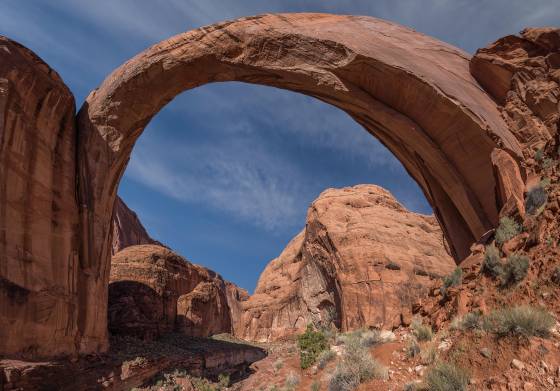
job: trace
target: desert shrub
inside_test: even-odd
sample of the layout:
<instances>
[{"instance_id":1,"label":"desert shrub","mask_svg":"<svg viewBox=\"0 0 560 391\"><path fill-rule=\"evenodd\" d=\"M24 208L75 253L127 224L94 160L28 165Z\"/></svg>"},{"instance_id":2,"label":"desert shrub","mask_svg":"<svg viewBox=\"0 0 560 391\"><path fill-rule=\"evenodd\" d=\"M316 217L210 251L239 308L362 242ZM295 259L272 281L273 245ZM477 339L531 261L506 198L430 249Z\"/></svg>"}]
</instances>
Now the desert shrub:
<instances>
[{"instance_id":1,"label":"desert shrub","mask_svg":"<svg viewBox=\"0 0 560 391\"><path fill-rule=\"evenodd\" d=\"M488 318L489 329L499 336L516 335L528 337L532 336L547 337L550 335L550 329L555 325L555 318L544 309L523 305L510 308L504 308L493 312Z\"/></svg>"},{"instance_id":2,"label":"desert shrub","mask_svg":"<svg viewBox=\"0 0 560 391\"><path fill-rule=\"evenodd\" d=\"M422 350L420 354L420 360L423 365L431 365L436 361L438 352L437 348L435 344L431 343Z\"/></svg>"},{"instance_id":3,"label":"desert shrub","mask_svg":"<svg viewBox=\"0 0 560 391\"><path fill-rule=\"evenodd\" d=\"M439 289L444 297L446 296L448 288L460 285L462 281L462 269L458 266L451 274L443 278L443 286Z\"/></svg>"},{"instance_id":4,"label":"desert shrub","mask_svg":"<svg viewBox=\"0 0 560 391\"><path fill-rule=\"evenodd\" d=\"M194 389L194 390L199 391L218 391L218 388L209 381L207 379L194 377L190 379Z\"/></svg>"},{"instance_id":5,"label":"desert shrub","mask_svg":"<svg viewBox=\"0 0 560 391\"><path fill-rule=\"evenodd\" d=\"M529 261L527 257L522 255L513 254L508 257L506 263L504 264L502 272L500 276L502 286L505 287L511 286L516 284L523 280L526 276L528 271L529 265Z\"/></svg>"},{"instance_id":6,"label":"desert shrub","mask_svg":"<svg viewBox=\"0 0 560 391\"><path fill-rule=\"evenodd\" d=\"M360 384L372 378L386 379L388 375L388 371L386 367L377 362L370 354L368 348L363 345L359 337L355 336L346 340L344 354L329 382L329 391L347 391L354 390Z\"/></svg>"},{"instance_id":7,"label":"desert shrub","mask_svg":"<svg viewBox=\"0 0 560 391\"><path fill-rule=\"evenodd\" d=\"M413 332L414 336L419 340L417 341L428 341L432 340L433 336L433 332L431 327L427 325L425 325L418 321L413 321L411 325Z\"/></svg>"},{"instance_id":8,"label":"desert shrub","mask_svg":"<svg viewBox=\"0 0 560 391\"><path fill-rule=\"evenodd\" d=\"M298 375L296 373L292 372L290 372L287 376L285 380L285 387L289 389L293 389L294 388L300 383L300 379Z\"/></svg>"},{"instance_id":9,"label":"desert shrub","mask_svg":"<svg viewBox=\"0 0 560 391\"><path fill-rule=\"evenodd\" d=\"M502 217L500 221L498 228L496 229L495 238L496 242L501 246L501 245L517 235L521 233L522 229L520 225L513 219L509 217Z\"/></svg>"},{"instance_id":10,"label":"desert shrub","mask_svg":"<svg viewBox=\"0 0 560 391\"><path fill-rule=\"evenodd\" d=\"M528 191L526 197L525 202L525 206L527 213L534 215L539 213L541 209L547 201L548 196L546 191L544 187L540 185L538 185Z\"/></svg>"},{"instance_id":11,"label":"desert shrub","mask_svg":"<svg viewBox=\"0 0 560 391\"><path fill-rule=\"evenodd\" d=\"M229 387L230 383L230 376L227 374L223 373L218 375L218 384L220 388L225 388Z\"/></svg>"},{"instance_id":12,"label":"desert shrub","mask_svg":"<svg viewBox=\"0 0 560 391\"><path fill-rule=\"evenodd\" d=\"M540 148L535 152L534 157L534 159L538 162L542 161L544 157L544 150L541 148Z\"/></svg>"},{"instance_id":13,"label":"desert shrub","mask_svg":"<svg viewBox=\"0 0 560 391\"><path fill-rule=\"evenodd\" d=\"M426 376L426 382L430 391L465 391L469 382L469 376L465 370L453 364L447 363L439 363L429 370Z\"/></svg>"},{"instance_id":14,"label":"desert shrub","mask_svg":"<svg viewBox=\"0 0 560 391\"><path fill-rule=\"evenodd\" d=\"M311 391L319 391L320 389L320 383L316 380L314 380L310 387Z\"/></svg>"},{"instance_id":15,"label":"desert shrub","mask_svg":"<svg viewBox=\"0 0 560 391\"><path fill-rule=\"evenodd\" d=\"M418 343L415 338L410 338L406 346L405 351L407 357L412 358L420 354L421 349Z\"/></svg>"},{"instance_id":16,"label":"desert shrub","mask_svg":"<svg viewBox=\"0 0 560 391\"><path fill-rule=\"evenodd\" d=\"M277 372L282 368L284 364L282 359L280 358L273 363L273 368L275 372Z\"/></svg>"},{"instance_id":17,"label":"desert shrub","mask_svg":"<svg viewBox=\"0 0 560 391\"><path fill-rule=\"evenodd\" d=\"M328 391L351 391L358 387L360 383L354 372L349 370L346 366L339 365L336 369L329 381L328 387Z\"/></svg>"},{"instance_id":18,"label":"desert shrub","mask_svg":"<svg viewBox=\"0 0 560 391\"><path fill-rule=\"evenodd\" d=\"M360 337L362 345L367 347L372 346L378 344L382 341L381 334L379 330L367 330L362 333Z\"/></svg>"},{"instance_id":19,"label":"desert shrub","mask_svg":"<svg viewBox=\"0 0 560 391\"><path fill-rule=\"evenodd\" d=\"M483 318L481 313L477 311L476 312L472 312L468 313L464 316L463 317L460 322L460 329L465 330L472 330L481 329L482 327Z\"/></svg>"},{"instance_id":20,"label":"desert shrub","mask_svg":"<svg viewBox=\"0 0 560 391\"><path fill-rule=\"evenodd\" d=\"M320 352L317 359L319 369L324 369L328 363L336 357L336 353L333 350L330 349Z\"/></svg>"},{"instance_id":21,"label":"desert shrub","mask_svg":"<svg viewBox=\"0 0 560 391\"><path fill-rule=\"evenodd\" d=\"M551 277L551 281L558 285L560 285L560 266L557 266L553 271Z\"/></svg>"},{"instance_id":22,"label":"desert shrub","mask_svg":"<svg viewBox=\"0 0 560 391\"><path fill-rule=\"evenodd\" d=\"M326 337L322 332L314 330L313 325L309 324L306 330L303 334L298 336L298 346L300 350L300 364L302 369L308 368L314 364L320 352L327 349L328 346Z\"/></svg>"},{"instance_id":23,"label":"desert shrub","mask_svg":"<svg viewBox=\"0 0 560 391\"><path fill-rule=\"evenodd\" d=\"M408 383L403 386L403 391L417 391L418 388L416 383Z\"/></svg>"},{"instance_id":24,"label":"desert shrub","mask_svg":"<svg viewBox=\"0 0 560 391\"><path fill-rule=\"evenodd\" d=\"M497 247L493 244L486 247L483 264L482 265L482 271L487 274L495 278L499 276L502 272L502 264L499 251Z\"/></svg>"}]
</instances>

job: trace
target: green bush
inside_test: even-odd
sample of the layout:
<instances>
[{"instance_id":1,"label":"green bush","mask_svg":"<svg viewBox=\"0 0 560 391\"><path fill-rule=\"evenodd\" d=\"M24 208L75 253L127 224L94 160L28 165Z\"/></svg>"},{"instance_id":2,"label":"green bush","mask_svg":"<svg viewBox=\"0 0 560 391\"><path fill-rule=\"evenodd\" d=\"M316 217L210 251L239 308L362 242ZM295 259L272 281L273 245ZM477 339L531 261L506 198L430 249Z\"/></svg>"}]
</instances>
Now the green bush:
<instances>
[{"instance_id":1,"label":"green bush","mask_svg":"<svg viewBox=\"0 0 560 391\"><path fill-rule=\"evenodd\" d=\"M540 213L541 209L547 201L548 196L546 191L544 187L540 185L538 185L528 191L526 197L525 202L525 206L527 213L534 215Z\"/></svg>"},{"instance_id":2,"label":"green bush","mask_svg":"<svg viewBox=\"0 0 560 391\"><path fill-rule=\"evenodd\" d=\"M502 274L502 264L499 251L497 247L493 244L486 247L483 264L482 265L482 271L487 274L495 278Z\"/></svg>"},{"instance_id":3,"label":"green bush","mask_svg":"<svg viewBox=\"0 0 560 391\"><path fill-rule=\"evenodd\" d=\"M529 265L529 259L525 256L521 255L513 254L508 256L507 260L504 266L500 277L502 286L505 287L511 286L516 284L523 280L526 276L528 271Z\"/></svg>"},{"instance_id":4,"label":"green bush","mask_svg":"<svg viewBox=\"0 0 560 391\"><path fill-rule=\"evenodd\" d=\"M496 242L501 246L501 245L517 235L521 233L522 229L520 225L513 219L509 217L504 217L500 219L500 224L496 230L495 237Z\"/></svg>"},{"instance_id":5,"label":"green bush","mask_svg":"<svg viewBox=\"0 0 560 391\"><path fill-rule=\"evenodd\" d=\"M429 370L426 376L426 382L430 391L465 391L469 382L469 377L466 371L456 365L447 363L439 363Z\"/></svg>"},{"instance_id":6,"label":"green bush","mask_svg":"<svg viewBox=\"0 0 560 391\"><path fill-rule=\"evenodd\" d=\"M550 335L550 329L555 325L555 318L544 309L523 305L510 308L506 308L495 311L488 316L488 326L490 330L499 336L516 335L528 337L534 336L547 337Z\"/></svg>"},{"instance_id":7,"label":"green bush","mask_svg":"<svg viewBox=\"0 0 560 391\"><path fill-rule=\"evenodd\" d=\"M440 289L442 296L446 297L448 288L460 285L462 281L462 269L458 266L451 274L445 277L444 277L442 286Z\"/></svg>"},{"instance_id":8,"label":"green bush","mask_svg":"<svg viewBox=\"0 0 560 391\"><path fill-rule=\"evenodd\" d=\"M326 337L322 332L314 330L313 325L309 324L306 330L302 335L298 336L298 346L300 350L300 364L302 369L308 368L315 363L319 353L327 349L328 345Z\"/></svg>"},{"instance_id":9,"label":"green bush","mask_svg":"<svg viewBox=\"0 0 560 391\"><path fill-rule=\"evenodd\" d=\"M411 325L413 332L414 336L416 337L418 341L428 341L432 340L433 336L433 332L431 327L423 324L422 323L417 321L413 321Z\"/></svg>"},{"instance_id":10,"label":"green bush","mask_svg":"<svg viewBox=\"0 0 560 391\"><path fill-rule=\"evenodd\" d=\"M336 357L336 353L333 350L330 349L320 352L317 359L319 369L324 369L328 363Z\"/></svg>"},{"instance_id":11,"label":"green bush","mask_svg":"<svg viewBox=\"0 0 560 391\"><path fill-rule=\"evenodd\" d=\"M319 391L320 389L320 383L316 380L314 380L310 387L311 391Z\"/></svg>"}]
</instances>

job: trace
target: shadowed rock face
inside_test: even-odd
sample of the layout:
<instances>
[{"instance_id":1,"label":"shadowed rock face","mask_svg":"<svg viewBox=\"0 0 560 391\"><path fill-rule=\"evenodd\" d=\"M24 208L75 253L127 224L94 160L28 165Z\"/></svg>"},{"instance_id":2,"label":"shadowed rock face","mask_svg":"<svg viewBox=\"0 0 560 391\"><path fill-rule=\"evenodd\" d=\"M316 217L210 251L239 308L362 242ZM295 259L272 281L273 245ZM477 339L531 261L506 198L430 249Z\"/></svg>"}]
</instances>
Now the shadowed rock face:
<instances>
[{"instance_id":1,"label":"shadowed rock face","mask_svg":"<svg viewBox=\"0 0 560 391\"><path fill-rule=\"evenodd\" d=\"M137 216L135 212L128 207L121 198L117 196L114 207L112 222L113 229L112 236L112 255L127 247L134 245L149 244L154 244L163 246L161 243L151 238Z\"/></svg>"},{"instance_id":2,"label":"shadowed rock face","mask_svg":"<svg viewBox=\"0 0 560 391\"><path fill-rule=\"evenodd\" d=\"M477 54L470 65L468 55L449 45L403 27L374 18L317 14L280 14L244 18L183 33L151 47L115 70L87 99L75 123L73 97L53 70L27 49L2 36L0 44L0 354L54 355L104 351L107 347L107 292L112 244L111 217L119 183L136 140L152 117L172 98L183 91L216 81L242 81L288 89L316 97L345 111L393 152L422 188L449 241L452 254L458 261L468 254L470 245L496 224L506 196L517 197L520 191L506 187L520 182L499 173L500 166L517 175L514 165L521 165L521 182L525 182L525 170L531 167L528 151L557 136L555 102L558 95L557 29L528 29L521 38L507 37ZM504 121L495 102L504 103ZM510 158L493 154L495 148L506 152ZM495 101L482 89L477 80L493 95ZM500 193L495 192L499 177Z\"/></svg>"},{"instance_id":3,"label":"shadowed rock face","mask_svg":"<svg viewBox=\"0 0 560 391\"><path fill-rule=\"evenodd\" d=\"M213 334L231 332L232 328L224 280L217 274L203 267L191 263L167 248L155 245L139 245L129 247L117 253L112 259L109 289L109 330L115 335L130 335L148 340L173 331L178 331L190 336L208 336Z\"/></svg>"},{"instance_id":4,"label":"shadowed rock face","mask_svg":"<svg viewBox=\"0 0 560 391\"><path fill-rule=\"evenodd\" d=\"M78 230L75 169L76 139L74 98L59 76L31 51L4 37L0 37L0 355L14 354L25 350L27 354L52 355L75 351L76 347L76 328L78 316L78 274L79 262L77 250Z\"/></svg>"},{"instance_id":5,"label":"shadowed rock face","mask_svg":"<svg viewBox=\"0 0 560 391\"><path fill-rule=\"evenodd\" d=\"M432 277L448 274L454 269L455 263L446 251L441 230L434 217L417 214L409 211L399 204L388 191L373 185L360 185L350 188L325 190L308 210L306 228L291 241L281 255L270 263L261 275L254 295L247 301L241 303L244 312L233 328L239 337L263 341L275 339L302 332L308 323L324 321L329 317L344 331L367 327L391 328L410 321L413 303L423 296Z\"/></svg>"}]
</instances>

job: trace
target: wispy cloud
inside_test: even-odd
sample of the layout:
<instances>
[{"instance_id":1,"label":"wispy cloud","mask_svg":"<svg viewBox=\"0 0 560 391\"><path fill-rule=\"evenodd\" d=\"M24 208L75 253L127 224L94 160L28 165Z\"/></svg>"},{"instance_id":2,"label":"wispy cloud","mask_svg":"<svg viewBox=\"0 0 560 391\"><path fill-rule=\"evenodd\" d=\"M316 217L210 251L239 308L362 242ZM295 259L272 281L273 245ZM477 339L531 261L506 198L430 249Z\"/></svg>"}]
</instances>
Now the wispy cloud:
<instances>
[{"instance_id":1,"label":"wispy cloud","mask_svg":"<svg viewBox=\"0 0 560 391\"><path fill-rule=\"evenodd\" d=\"M309 182L296 167L282 157L271 154L263 145L257 144L249 138L230 139L211 143L206 142L180 145L156 136L150 136L138 143L126 173L128 177L176 199L187 203L204 205L227 213L234 218L242 219L269 230L288 227L302 223L297 219L301 212L301 197L310 191L308 186Z\"/></svg>"}]
</instances>

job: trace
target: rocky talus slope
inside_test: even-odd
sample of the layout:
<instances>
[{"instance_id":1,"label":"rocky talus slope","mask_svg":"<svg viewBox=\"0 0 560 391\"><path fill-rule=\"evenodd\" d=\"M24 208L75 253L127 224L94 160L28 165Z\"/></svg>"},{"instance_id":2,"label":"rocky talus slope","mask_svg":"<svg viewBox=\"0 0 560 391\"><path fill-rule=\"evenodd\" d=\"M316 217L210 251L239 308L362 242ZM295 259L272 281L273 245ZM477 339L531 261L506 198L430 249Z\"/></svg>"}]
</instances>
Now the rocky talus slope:
<instances>
[{"instance_id":1,"label":"rocky talus slope","mask_svg":"<svg viewBox=\"0 0 560 391\"><path fill-rule=\"evenodd\" d=\"M452 259L446 251L442 232L433 216L427 216L407 211L386 189L373 185L360 185L348 188L326 190L313 202L308 211L305 229L292 240L279 257L270 262L261 275L254 295L241 304L243 311L239 319L234 320L235 334L240 337L260 341L272 340L299 333L311 322L316 323L333 321L336 326L344 331L365 327L391 328L410 323L414 303L424 294L430 281L450 272L455 267Z\"/></svg>"}]
</instances>

